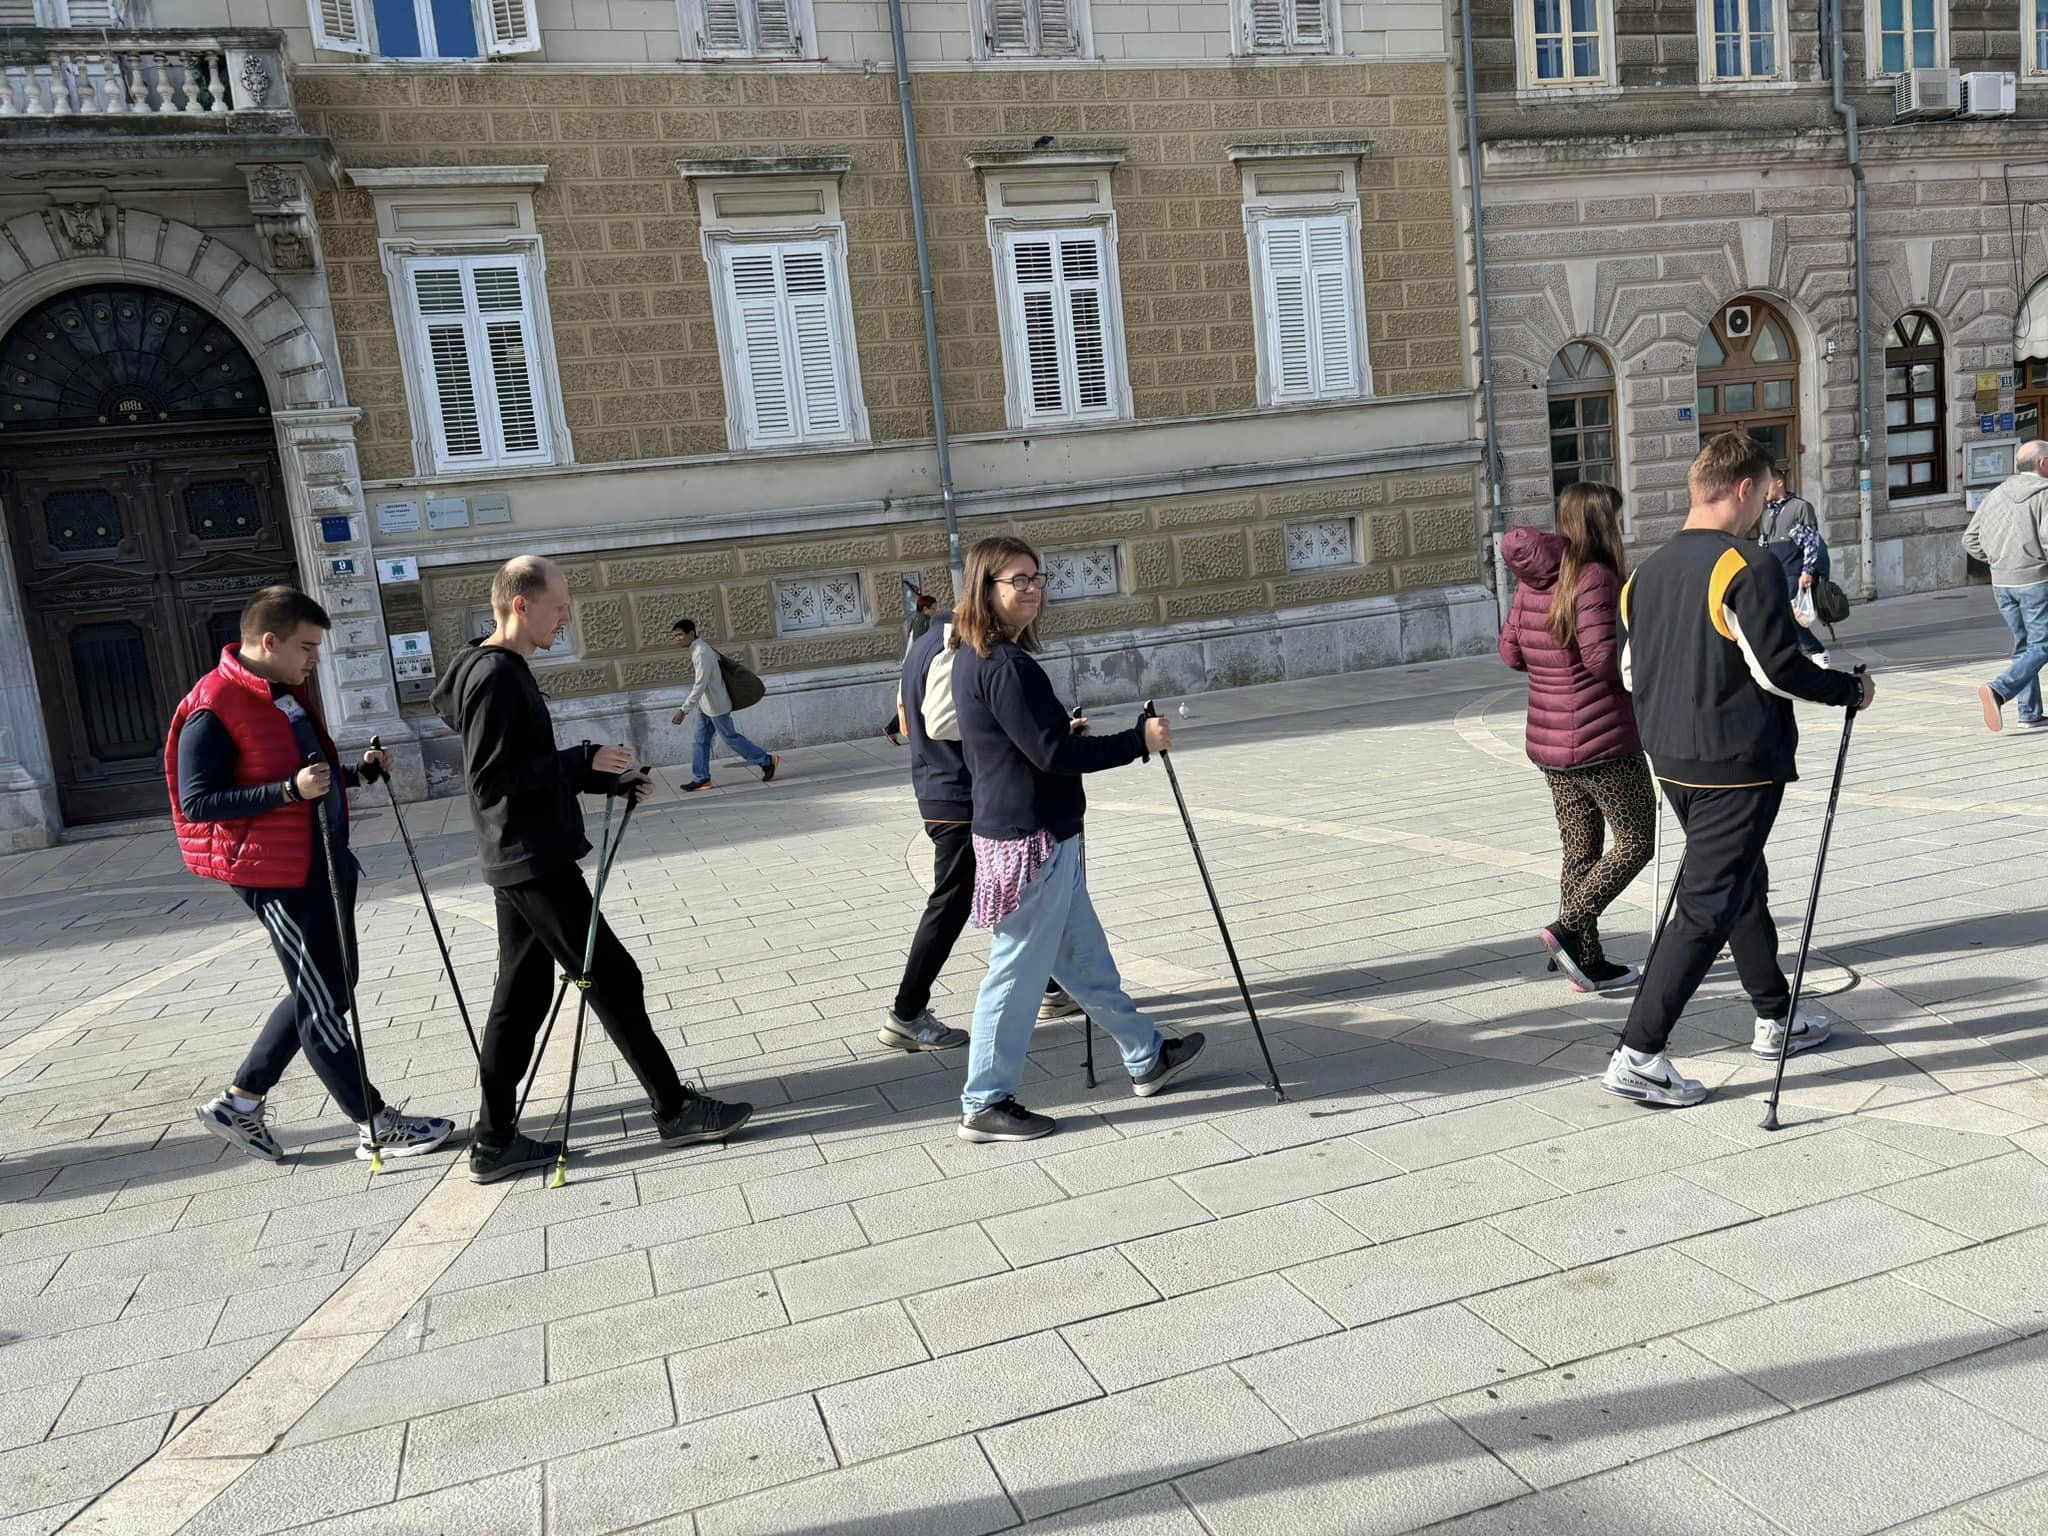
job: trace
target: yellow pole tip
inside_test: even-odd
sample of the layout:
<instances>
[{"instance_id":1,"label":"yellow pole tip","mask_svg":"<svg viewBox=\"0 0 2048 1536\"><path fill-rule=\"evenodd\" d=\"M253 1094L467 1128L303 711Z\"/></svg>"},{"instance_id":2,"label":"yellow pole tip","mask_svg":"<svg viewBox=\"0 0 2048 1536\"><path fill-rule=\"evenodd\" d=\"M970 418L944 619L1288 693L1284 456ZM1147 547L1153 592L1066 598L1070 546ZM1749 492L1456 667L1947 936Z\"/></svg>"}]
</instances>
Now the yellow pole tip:
<instances>
[{"instance_id":1,"label":"yellow pole tip","mask_svg":"<svg viewBox=\"0 0 2048 1536\"><path fill-rule=\"evenodd\" d=\"M370 1166L372 1174L379 1174L385 1169L381 1150L373 1150Z\"/></svg>"}]
</instances>

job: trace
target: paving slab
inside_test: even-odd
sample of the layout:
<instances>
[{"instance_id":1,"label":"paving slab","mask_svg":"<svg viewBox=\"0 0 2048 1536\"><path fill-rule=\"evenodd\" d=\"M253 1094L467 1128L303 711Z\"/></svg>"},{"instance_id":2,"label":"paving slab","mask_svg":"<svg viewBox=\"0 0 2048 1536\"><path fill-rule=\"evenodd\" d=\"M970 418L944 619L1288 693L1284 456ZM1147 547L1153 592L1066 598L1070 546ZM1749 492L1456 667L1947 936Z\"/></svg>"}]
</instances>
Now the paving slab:
<instances>
[{"instance_id":1,"label":"paving slab","mask_svg":"<svg viewBox=\"0 0 2048 1536\"><path fill-rule=\"evenodd\" d=\"M1112 1249L1099 1249L909 1297L905 1308L933 1355L942 1355L1154 1302L1160 1295L1123 1255Z\"/></svg>"},{"instance_id":2,"label":"paving slab","mask_svg":"<svg viewBox=\"0 0 2048 1536\"><path fill-rule=\"evenodd\" d=\"M925 1359L927 1354L900 1303L886 1302L671 1355L669 1365L676 1401L686 1419L710 1417L789 1395L806 1392Z\"/></svg>"},{"instance_id":3,"label":"paving slab","mask_svg":"<svg viewBox=\"0 0 2048 1536\"><path fill-rule=\"evenodd\" d=\"M1486 1222L1470 1222L1307 1263L1283 1272L1293 1284L1348 1328L1508 1286L1553 1271L1557 1266Z\"/></svg>"},{"instance_id":4,"label":"paving slab","mask_svg":"<svg viewBox=\"0 0 2048 1536\"><path fill-rule=\"evenodd\" d=\"M815 1396L842 1464L850 1464L1049 1412L1104 1395L1103 1389L1058 1334L1040 1333L873 1375L819 1391Z\"/></svg>"},{"instance_id":5,"label":"paving slab","mask_svg":"<svg viewBox=\"0 0 2048 1536\"><path fill-rule=\"evenodd\" d=\"M1765 1296L1781 1300L1891 1270L1967 1245L1966 1238L1865 1196L1854 1196L1684 1241L1674 1250L1701 1262Z\"/></svg>"},{"instance_id":6,"label":"paving slab","mask_svg":"<svg viewBox=\"0 0 2048 1536\"><path fill-rule=\"evenodd\" d=\"M1566 1486L1526 1496L1430 1528L1430 1536L1642 1536L1651 1521L1658 1536L1784 1536L1781 1529L1676 1456L1667 1454L1577 1481Z\"/></svg>"},{"instance_id":7,"label":"paving slab","mask_svg":"<svg viewBox=\"0 0 2048 1536\"><path fill-rule=\"evenodd\" d=\"M2048 1470L2048 1444L2024 1435L2000 1420L1923 1382L1908 1380L1777 1418L1681 1453L1689 1463L1796 1536L1863 1536Z\"/></svg>"},{"instance_id":8,"label":"paving slab","mask_svg":"<svg viewBox=\"0 0 2048 1536\"><path fill-rule=\"evenodd\" d=\"M1060 1334L1105 1391L1116 1392L1337 1331L1341 1325L1280 1275L1269 1274L1177 1296L1158 1305L1142 1306L1066 1327Z\"/></svg>"},{"instance_id":9,"label":"paving slab","mask_svg":"<svg viewBox=\"0 0 2048 1536\"><path fill-rule=\"evenodd\" d=\"M1266 1536L1269 1532L1342 1530L1349 1536L1394 1536L1525 1492L1528 1488L1459 1427L1431 1409L1418 1409L1238 1460L1181 1481L1182 1490L1212 1536Z\"/></svg>"},{"instance_id":10,"label":"paving slab","mask_svg":"<svg viewBox=\"0 0 2048 1536\"><path fill-rule=\"evenodd\" d=\"M1323 1206L1380 1243L1493 1215L1561 1197L1565 1189L1494 1155L1474 1158L1318 1197Z\"/></svg>"},{"instance_id":11,"label":"paving slab","mask_svg":"<svg viewBox=\"0 0 2048 1536\"><path fill-rule=\"evenodd\" d=\"M979 1226L970 1224L946 1228L886 1243L880 1243L774 1271L774 1278L792 1321L801 1321L984 1276L1009 1268L1004 1256Z\"/></svg>"},{"instance_id":12,"label":"paving slab","mask_svg":"<svg viewBox=\"0 0 2048 1536\"><path fill-rule=\"evenodd\" d=\"M699 1536L847 1536L980 1536L1017 1525L1017 1514L976 1441L960 1439L827 1473L809 1480L720 1504L697 1514Z\"/></svg>"},{"instance_id":13,"label":"paving slab","mask_svg":"<svg viewBox=\"0 0 2048 1536\"><path fill-rule=\"evenodd\" d=\"M1763 1296L1673 1249L1654 1249L1537 1279L1471 1299L1464 1304L1471 1312L1548 1363L1562 1364L1762 1306Z\"/></svg>"}]
</instances>

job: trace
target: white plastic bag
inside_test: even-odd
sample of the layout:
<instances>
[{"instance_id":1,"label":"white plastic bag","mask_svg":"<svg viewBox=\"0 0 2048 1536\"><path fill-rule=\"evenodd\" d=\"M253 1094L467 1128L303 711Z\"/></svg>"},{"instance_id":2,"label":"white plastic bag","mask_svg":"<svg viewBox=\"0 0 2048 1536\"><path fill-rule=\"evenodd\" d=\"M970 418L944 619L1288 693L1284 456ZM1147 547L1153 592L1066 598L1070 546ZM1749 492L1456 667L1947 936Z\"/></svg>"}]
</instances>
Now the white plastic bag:
<instances>
[{"instance_id":1,"label":"white plastic bag","mask_svg":"<svg viewBox=\"0 0 2048 1536\"><path fill-rule=\"evenodd\" d=\"M1798 623L1810 629L1817 623L1817 616L1812 588L1801 588L1794 597L1792 605L1793 615Z\"/></svg>"}]
</instances>

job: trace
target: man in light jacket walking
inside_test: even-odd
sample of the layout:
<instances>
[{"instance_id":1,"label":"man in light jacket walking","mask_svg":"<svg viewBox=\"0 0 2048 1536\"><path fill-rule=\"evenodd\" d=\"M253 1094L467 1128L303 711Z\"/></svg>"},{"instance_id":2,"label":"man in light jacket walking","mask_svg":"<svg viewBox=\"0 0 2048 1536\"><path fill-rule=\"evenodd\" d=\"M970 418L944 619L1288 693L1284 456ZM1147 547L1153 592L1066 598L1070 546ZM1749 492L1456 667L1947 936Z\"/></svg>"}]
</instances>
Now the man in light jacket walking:
<instances>
[{"instance_id":1,"label":"man in light jacket walking","mask_svg":"<svg viewBox=\"0 0 2048 1536\"><path fill-rule=\"evenodd\" d=\"M690 652L694 676L692 691L671 721L679 726L693 707L698 713L693 741L691 781L684 786L685 793L711 789L710 752L714 732L742 759L761 770L763 783L774 780L780 759L767 753L738 731L732 721L733 707L720 667L720 655L699 633L693 619L680 617L672 626L672 636Z\"/></svg>"},{"instance_id":2,"label":"man in light jacket walking","mask_svg":"<svg viewBox=\"0 0 2048 1536\"><path fill-rule=\"evenodd\" d=\"M1990 567L1996 604L2014 638L2013 663L2003 674L1977 689L1985 726L1994 733L2003 729L2002 706L2016 700L2019 725L2032 730L2048 726L2043 712L2039 675L2048 664L2048 478L2042 474L2048 454L2048 442L2037 440L2022 444L2015 456L2015 474L1989 492L1962 535L1966 553Z\"/></svg>"}]
</instances>

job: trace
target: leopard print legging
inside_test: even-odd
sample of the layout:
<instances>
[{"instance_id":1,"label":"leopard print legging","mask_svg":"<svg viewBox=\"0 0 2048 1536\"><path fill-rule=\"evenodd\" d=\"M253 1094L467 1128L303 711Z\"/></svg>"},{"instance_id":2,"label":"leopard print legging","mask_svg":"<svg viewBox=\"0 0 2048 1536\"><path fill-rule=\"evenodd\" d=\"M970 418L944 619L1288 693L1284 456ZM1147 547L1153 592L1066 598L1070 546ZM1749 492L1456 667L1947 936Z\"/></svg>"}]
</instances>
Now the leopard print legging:
<instances>
[{"instance_id":1,"label":"leopard print legging","mask_svg":"<svg viewBox=\"0 0 2048 1536\"><path fill-rule=\"evenodd\" d=\"M1583 944L1586 961L1604 961L1597 919L1652 859L1656 793L1645 757L1636 754L1580 768L1544 771L1552 793L1563 850L1559 923ZM1606 823L1614 827L1614 845L1603 852Z\"/></svg>"}]
</instances>

